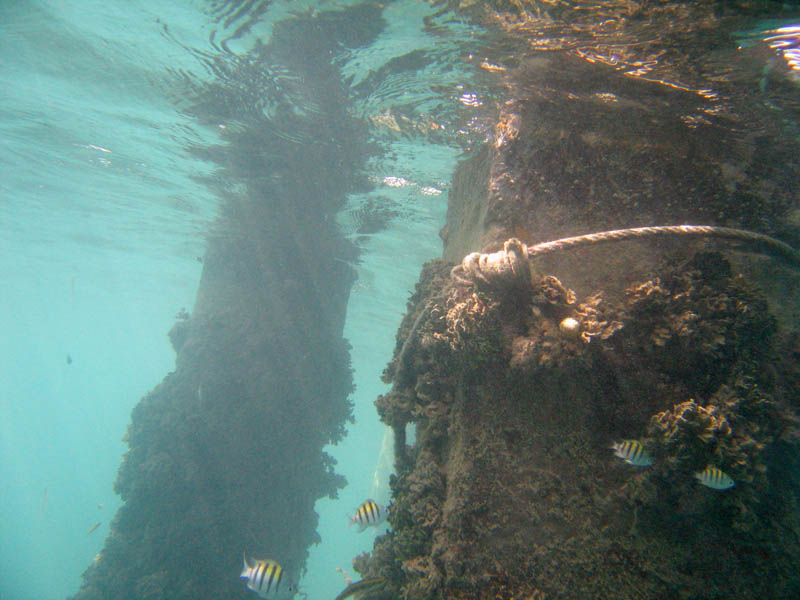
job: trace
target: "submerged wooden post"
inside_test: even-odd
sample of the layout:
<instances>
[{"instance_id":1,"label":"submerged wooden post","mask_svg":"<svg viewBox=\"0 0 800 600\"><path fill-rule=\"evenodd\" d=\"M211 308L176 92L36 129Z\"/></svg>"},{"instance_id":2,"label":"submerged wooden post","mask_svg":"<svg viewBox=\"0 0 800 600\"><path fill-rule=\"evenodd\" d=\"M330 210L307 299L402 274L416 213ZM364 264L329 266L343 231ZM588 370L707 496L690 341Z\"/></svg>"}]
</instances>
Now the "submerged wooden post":
<instances>
[{"instance_id":1,"label":"submerged wooden post","mask_svg":"<svg viewBox=\"0 0 800 600\"><path fill-rule=\"evenodd\" d=\"M255 596L239 578L244 550L249 557L277 560L284 568L286 579L297 581L310 546L319 540L314 504L319 498L334 495L345 483L322 448L341 439L351 408L352 381L348 344L343 337L346 302L356 274L350 265L357 251L336 226L335 217L352 187L361 184L358 174L368 153L363 125L350 116L341 74L331 61L343 35L350 44L367 43L380 29L375 7L366 6L327 14L302 16L274 24L272 39L242 60L236 55L221 57L214 71L222 80L198 85L194 110L200 122L222 122L215 110L236 120L237 126L224 130L225 144L215 148L192 149L217 163L220 172L208 183L223 199L219 218L211 230L196 302L189 319L178 322L169 334L177 355L176 369L134 408L127 435L128 448L114 487L125 502L115 517L103 549L85 574L75 600L246 598ZM303 84L302 95L315 108L306 112L278 86L248 96L239 94L278 65ZM252 99L285 107L286 113L267 120L260 108L251 106Z\"/></svg>"},{"instance_id":2,"label":"submerged wooden post","mask_svg":"<svg viewBox=\"0 0 800 600\"><path fill-rule=\"evenodd\" d=\"M579 53L562 38L564 51L518 53L503 75L510 97L499 116L495 138L458 167L451 190L443 258L426 266L398 334L397 351L385 374L394 389L376 402L382 418L399 432L414 425L416 442L399 450L389 534L377 540L372 554L355 561L363 576L382 576L389 583L380 597L471 599L617 599L794 597L800 595L800 579L794 566L800 558L797 411L800 388L795 271L773 261L703 244L629 242L550 254L503 281L473 274L510 237L530 244L607 229L698 222L756 229L798 245L795 215L799 192L780 182L800 180L798 164L774 158L798 155L797 141L774 124L774 115L740 90L741 82L717 82L717 91L684 84L704 36L728 40L738 21L714 14L707 6L671 6L682 15L650 12L644 2L630 31L625 30L628 15L615 15L617 54L631 61L663 22L685 23L686 58L666 61L659 77L632 74L598 58L603 44L589 39ZM493 21L544 45L559 7L538 21L518 6L513 17ZM613 455L611 445L636 439L653 461L650 466L634 466ZM696 475L710 465L729 475L736 485L724 490L704 486ZM727 116L748 113L748 124L707 117L716 105L711 91L725 96ZM587 15L577 9L560 15L562 31L585 31ZM769 136L764 155L747 152L754 140L747 134ZM464 269L451 277L451 267L476 250Z\"/></svg>"}]
</instances>

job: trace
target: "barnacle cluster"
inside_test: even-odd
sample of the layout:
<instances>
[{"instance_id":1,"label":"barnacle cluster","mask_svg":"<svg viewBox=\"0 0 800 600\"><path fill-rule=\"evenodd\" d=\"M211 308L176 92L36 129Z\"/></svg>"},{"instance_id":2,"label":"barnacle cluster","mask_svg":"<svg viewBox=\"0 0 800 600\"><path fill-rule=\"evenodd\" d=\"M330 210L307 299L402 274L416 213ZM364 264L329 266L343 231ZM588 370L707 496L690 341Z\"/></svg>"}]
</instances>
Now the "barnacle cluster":
<instances>
[{"instance_id":1,"label":"barnacle cluster","mask_svg":"<svg viewBox=\"0 0 800 600\"><path fill-rule=\"evenodd\" d=\"M651 421L652 435L660 440L662 455L667 457L686 468L702 466L698 455L705 454L709 460L714 453L705 450L710 446L715 446L719 440L732 435L732 430L728 421L718 406L714 404L704 406L691 399L674 406L673 410L666 410L654 415Z\"/></svg>"},{"instance_id":2,"label":"barnacle cluster","mask_svg":"<svg viewBox=\"0 0 800 600\"><path fill-rule=\"evenodd\" d=\"M572 290L565 288L559 279L550 275L542 276L534 286L532 298L534 304L540 306L545 306L556 307L575 304L576 296Z\"/></svg>"},{"instance_id":3,"label":"barnacle cluster","mask_svg":"<svg viewBox=\"0 0 800 600\"><path fill-rule=\"evenodd\" d=\"M763 295L740 276L732 276L727 262L717 253L701 253L694 258L686 269L676 269L627 289L627 318L633 323L631 333L637 339L641 352L662 362L665 370L673 375L696 380L698 391L710 394L729 376L734 365L748 363L754 366L762 359L769 346L768 341L776 329L775 320L768 312Z\"/></svg>"},{"instance_id":4,"label":"barnacle cluster","mask_svg":"<svg viewBox=\"0 0 800 600\"><path fill-rule=\"evenodd\" d=\"M470 339L474 339L475 333L482 325L492 303L486 296L473 292L464 295L453 289L442 305L434 305L430 312L431 326L421 334L421 346L431 346L443 343L450 347L453 351L459 351L464 349Z\"/></svg>"},{"instance_id":5,"label":"barnacle cluster","mask_svg":"<svg viewBox=\"0 0 800 600\"><path fill-rule=\"evenodd\" d=\"M714 499L725 515L721 522L742 532L752 531L760 521L768 522L771 510L763 505L770 496L771 483L767 476L768 469L765 451L775 439L781 427L782 417L773 398L764 392L753 381L742 377L731 386L723 385L705 404L693 399L682 402L667 410L653 416L648 431L660 463L659 476L673 493L691 495L688 476L710 464L717 466L734 479L736 487L724 496Z\"/></svg>"},{"instance_id":6,"label":"barnacle cluster","mask_svg":"<svg viewBox=\"0 0 800 600\"><path fill-rule=\"evenodd\" d=\"M602 305L602 295L598 293L593 295L588 298L576 308L576 315L579 319L581 324L581 331L580 336L583 341L588 342L595 338L602 340L609 339L613 334L624 327L618 316L613 314Z\"/></svg>"},{"instance_id":7,"label":"barnacle cluster","mask_svg":"<svg viewBox=\"0 0 800 600\"><path fill-rule=\"evenodd\" d=\"M390 573L395 586L409 598L520 598L542 589L551 597L658 597L666 589L685 584L694 598L707 585L717 597L722 589L752 590L750 557L741 558L731 539L760 551L759 568L786 574L800 546L778 562L769 543L792 544L794 495L785 481L790 466L774 452L785 430L787 393L778 381L792 364L773 370L775 327L762 296L715 255L707 253L632 285L623 300L597 293L581 300L555 277L529 274L525 284L514 274L508 287L492 277L438 280L442 287L417 296L402 329L416 341L402 342L405 365L391 392L378 399L379 412L403 441L392 486L396 509L389 516L393 534L377 541L372 567ZM640 439L654 463L646 468L619 465L607 446L626 437ZM734 478L735 487L721 491L702 486L693 476L710 464ZM718 555L727 566L718 578L687 577L685 572L708 573ZM402 432L407 422L416 424L415 446L407 448ZM712 551L695 557L690 550L705 543ZM632 569L647 575L635 583L628 579ZM586 570L601 561L603 569Z\"/></svg>"},{"instance_id":8,"label":"barnacle cluster","mask_svg":"<svg viewBox=\"0 0 800 600\"><path fill-rule=\"evenodd\" d=\"M459 361L470 366L501 349L510 353L510 364L516 368L564 366L581 352L580 342L588 343L593 339L606 340L622 327L622 322L603 305L601 294L595 294L576 306L577 296L552 275L538 276L527 261L527 250L524 244L513 238L504 243L503 249L491 254L472 253L451 271L453 284L443 297L431 303L428 317L419 334L421 348L443 350L445 364L454 353L460 356Z\"/></svg>"},{"instance_id":9,"label":"barnacle cluster","mask_svg":"<svg viewBox=\"0 0 800 600\"><path fill-rule=\"evenodd\" d=\"M576 305L576 294L568 289L554 276L544 276L533 287L531 310L525 324L526 328L523 334L515 337L512 342L512 354L510 363L513 368L525 370L556 367L560 368L570 364L585 351L584 345L594 339L606 340L623 326L612 311L604 305L602 295L598 293Z\"/></svg>"}]
</instances>

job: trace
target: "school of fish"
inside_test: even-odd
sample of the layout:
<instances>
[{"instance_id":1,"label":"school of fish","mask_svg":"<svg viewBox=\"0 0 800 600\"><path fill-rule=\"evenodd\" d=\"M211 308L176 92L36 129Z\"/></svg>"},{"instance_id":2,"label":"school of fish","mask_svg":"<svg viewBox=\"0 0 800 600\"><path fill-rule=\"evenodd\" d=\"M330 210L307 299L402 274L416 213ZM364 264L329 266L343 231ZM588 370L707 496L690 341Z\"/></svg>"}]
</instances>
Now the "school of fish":
<instances>
[{"instance_id":1,"label":"school of fish","mask_svg":"<svg viewBox=\"0 0 800 600\"><path fill-rule=\"evenodd\" d=\"M642 443L637 440L625 440L618 443L612 443L611 448L617 457L634 466L645 467L653 464L652 459L646 451ZM715 490L726 490L735 486L734 480L727 474L717 467L709 464L701 471L694 473L694 478L698 480L700 484Z\"/></svg>"},{"instance_id":2,"label":"school of fish","mask_svg":"<svg viewBox=\"0 0 800 600\"><path fill-rule=\"evenodd\" d=\"M266 600L289 600L299 593L296 585L284 576L284 568L277 562L270 559L254 559L250 561L245 554L243 558L243 567L240 577L246 580L248 588ZM387 515L387 508L368 498L358 506L353 515L348 515L350 526L357 525L359 534L369 527L376 527L385 522ZM639 440L629 439L614 443L609 447L614 451L614 455L630 465L638 467L647 467L653 465L653 460ZM728 475L717 467L709 464L703 470L693 474L694 478L702 485L715 490L726 490L735 486L734 480ZM359 598L383 589L387 581L381 577L370 577L349 584L335 599Z\"/></svg>"},{"instance_id":3,"label":"school of fish","mask_svg":"<svg viewBox=\"0 0 800 600\"><path fill-rule=\"evenodd\" d=\"M303 595L293 582L284 577L284 569L279 563L271 559L255 559L249 560L244 553L243 558L243 568L239 577L245 579L247 588L257 593L258 596L267 600L289 600L297 594ZM348 517L350 521L349 525L358 524L360 534L368 527L377 527L385 521L387 514L387 509L370 498L359 505L354 514ZM357 597L381 589L385 583L385 578L368 578L352 583L338 596L336 600L343 600L350 597Z\"/></svg>"}]
</instances>

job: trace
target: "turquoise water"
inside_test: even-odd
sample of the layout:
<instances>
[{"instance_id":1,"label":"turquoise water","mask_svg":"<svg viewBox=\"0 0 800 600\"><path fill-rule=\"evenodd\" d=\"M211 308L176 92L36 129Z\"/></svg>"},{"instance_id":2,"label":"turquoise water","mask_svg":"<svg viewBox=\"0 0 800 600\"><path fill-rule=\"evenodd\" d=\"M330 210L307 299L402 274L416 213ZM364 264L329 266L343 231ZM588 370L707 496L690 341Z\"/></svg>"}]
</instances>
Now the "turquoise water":
<instances>
[{"instance_id":1,"label":"turquoise water","mask_svg":"<svg viewBox=\"0 0 800 600\"><path fill-rule=\"evenodd\" d=\"M209 168L184 152L187 143L207 143L211 136L179 113L168 97L165 76L168 55L190 59L166 42L143 7L118 6L113 11L104 3L25 3L3 3L0 39L0 109L2 116L0 151L0 275L3 289L0 403L0 513L0 598L62 598L77 590L80 576L101 546L119 502L111 487L125 447L122 440L132 406L174 366L174 355L165 336L180 308L192 306L204 249L204 229L216 214L216 198L191 178ZM180 16L187 21L201 17L188 11ZM89 536L86 532L97 522L102 524Z\"/></svg>"},{"instance_id":2,"label":"turquoise water","mask_svg":"<svg viewBox=\"0 0 800 600\"><path fill-rule=\"evenodd\" d=\"M275 22L321 10L341 10L343 2L279 2L245 5L182 1L172 2L38 1L3 3L0 10L0 276L2 285L0 386L0 598L17 600L63 598L77 592L81 575L100 550L120 500L112 490L132 407L174 368L174 354L166 335L181 309L192 310L207 238L223 201L214 182L217 165L203 159L204 151L225 146L225 132L240 127L235 114L225 123L203 118L190 91L206 85L233 86L214 70L214 61L245 55L269 38ZM386 436L372 403L385 388L378 377L392 353L395 332L422 262L441 254L437 233L444 222L449 176L462 150L484 135L484 110L464 56L475 32L455 21L434 32L424 22L436 11L426 3L409 0L385 6L383 30L369 46L334 58L347 78L356 117L364 120L380 149L362 174L372 182L372 190L352 195L338 222L361 250L344 333L351 345L355 384L354 418L345 441L329 450L349 484L336 499L319 501L321 543L313 548L300 586L312 598L324 598L345 585L337 566L352 572L350 559L371 547L376 531L348 529L346 516L369 494L386 503L390 456L381 452ZM414 50L428 53L423 68L381 71L393 58ZM366 205L386 207L392 214L385 227L371 229L360 209ZM278 70L273 79L288 89L298 83ZM237 181L226 181L225 189L236 190ZM298 110L314 110L298 100Z\"/></svg>"},{"instance_id":3,"label":"turquoise water","mask_svg":"<svg viewBox=\"0 0 800 600\"><path fill-rule=\"evenodd\" d=\"M422 0L386 2L304 0L131 2L30 0L0 5L0 332L0 600L47 600L75 595L84 572L102 548L120 501L113 488L132 408L175 368L175 354L166 335L182 310L192 311L207 245L226 202L281 174L250 166L244 140L267 149L274 140L312 142L315 131L295 126L305 116L318 114L325 96L281 61L308 40L286 38L287 22L361 15L364 21L341 23L342 36L362 37L351 45L331 38L325 64L334 66L344 98L329 97L363 125L372 148L366 163L348 175L357 184L335 221L359 254L344 260L358 272L348 302L344 334L349 342L356 389L352 396L354 418L343 441L328 449L348 483L335 498L318 500L320 543L312 548L299 585L311 600L331 598L346 584L339 567L355 577L350 561L368 549L387 525L359 534L346 519L367 496L387 504L392 443L372 404L387 388L379 378L394 349L396 331L423 262L442 255L438 232L445 222L449 184L457 159L491 134L491 124L508 91L486 83L502 70L482 52L494 42L494 52L513 64L518 46L489 38L484 31ZM762 31L783 23L767 22L740 37L745 48L764 38ZM770 92L768 74L782 64L771 54L763 66L761 93ZM788 88L792 104L781 104L783 91L765 100L776 111L796 104L794 88ZM276 168L291 169L291 162L274 155ZM796 45L784 50L786 62L797 59ZM282 31L282 44L260 53Z\"/></svg>"}]
</instances>

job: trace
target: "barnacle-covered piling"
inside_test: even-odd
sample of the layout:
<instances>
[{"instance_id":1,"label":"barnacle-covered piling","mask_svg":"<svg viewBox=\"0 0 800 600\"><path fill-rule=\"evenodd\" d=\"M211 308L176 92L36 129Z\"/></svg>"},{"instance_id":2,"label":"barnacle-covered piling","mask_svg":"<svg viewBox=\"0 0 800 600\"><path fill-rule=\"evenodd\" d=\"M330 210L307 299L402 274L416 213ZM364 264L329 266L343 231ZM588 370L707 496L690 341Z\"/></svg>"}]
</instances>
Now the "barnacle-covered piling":
<instances>
[{"instance_id":1,"label":"barnacle-covered piling","mask_svg":"<svg viewBox=\"0 0 800 600\"><path fill-rule=\"evenodd\" d=\"M412 332L418 337L411 351L396 354L408 363L390 365L387 374L403 372L403 379L377 403L382 416L396 428L416 425L416 444L406 450L393 483L392 534L377 541L373 560L361 560L364 570L387 577L410 598L520 598L543 592L554 598L638 598L705 597L781 594L800 589L792 564L800 555L795 497L780 461L799 452L787 426L794 414L788 385L774 374L776 328L763 296L740 276L733 275L725 259L712 252L662 269L649 280L631 283L623 300L606 301L600 293L580 299L554 276L528 275L525 285L512 273L507 286L478 277L472 286L459 276L439 288L421 286L414 300L427 310ZM616 459L608 448L615 439L640 438L654 464L639 469ZM700 485L693 475L710 463L732 476L737 485L721 492ZM433 262L422 279L433 283L443 268ZM580 335L561 327L566 318L577 322Z\"/></svg>"},{"instance_id":2,"label":"barnacle-covered piling","mask_svg":"<svg viewBox=\"0 0 800 600\"><path fill-rule=\"evenodd\" d=\"M800 596L800 579L794 567L800 556L797 401L800 388L795 261L799 237L791 216L797 203L798 164L779 158L796 154L798 144L741 82L766 82L764 69L743 70L740 81L730 82L724 48L741 25L740 14L765 9L763 4L638 3L634 16L619 5L574 2L551 5L494 2L458 4L519 41L499 72L508 93L497 119L494 138L457 167L451 189L447 223L442 232L446 262L427 264L398 335L397 351L385 374L394 388L376 401L381 417L398 431L415 426L416 441L399 447L389 532L356 565L364 575L387 577L395 595L410 599L696 599ZM711 229L650 226L667 223L707 223L723 236L744 242L744 254L704 237ZM609 448L624 440L635 440L651 460L628 464ZM706 486L695 476L710 467L731 477L735 485ZM682 43L661 45L665 27ZM756 256L752 242L779 258Z\"/></svg>"}]
</instances>

